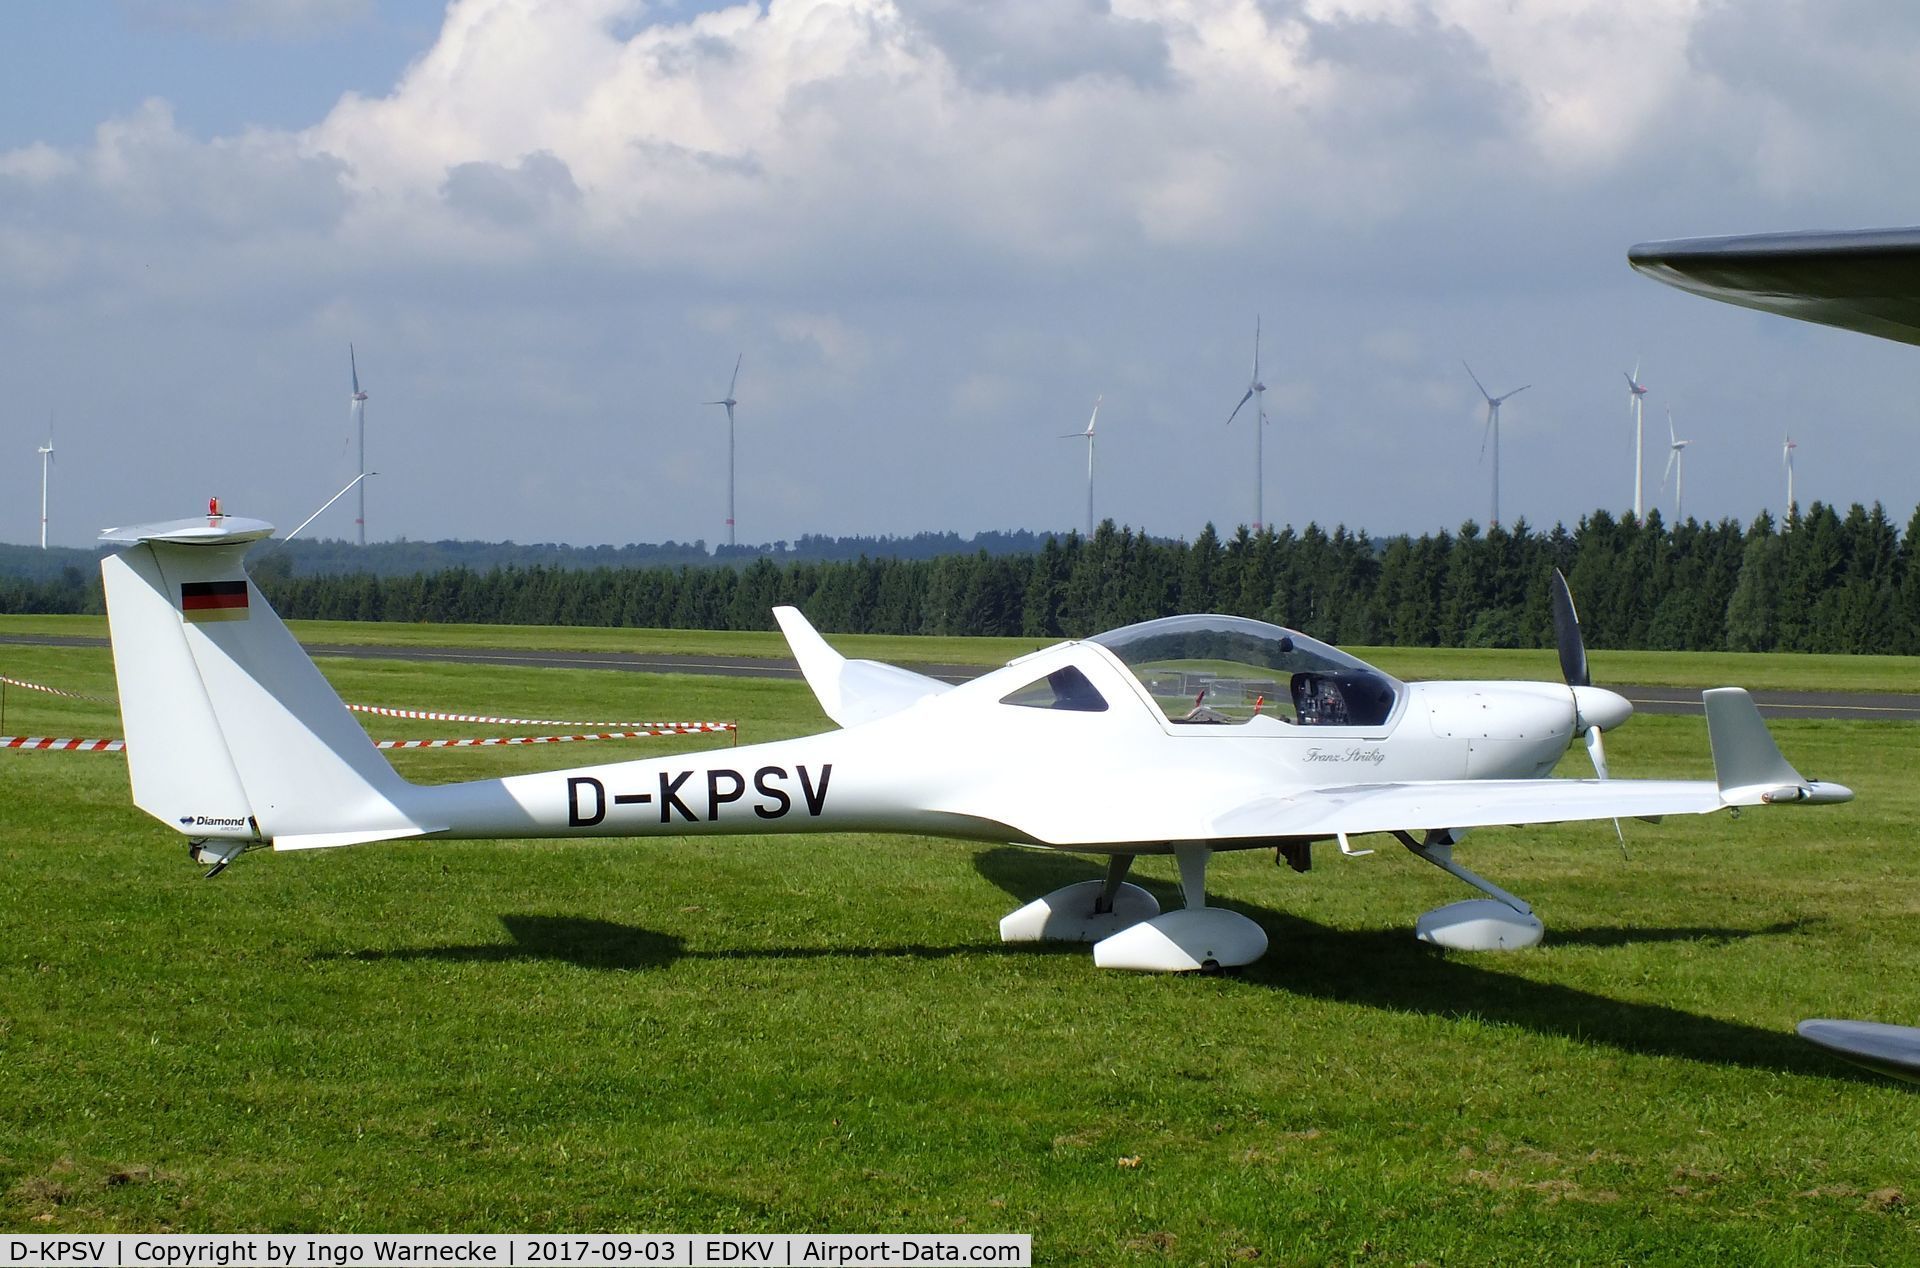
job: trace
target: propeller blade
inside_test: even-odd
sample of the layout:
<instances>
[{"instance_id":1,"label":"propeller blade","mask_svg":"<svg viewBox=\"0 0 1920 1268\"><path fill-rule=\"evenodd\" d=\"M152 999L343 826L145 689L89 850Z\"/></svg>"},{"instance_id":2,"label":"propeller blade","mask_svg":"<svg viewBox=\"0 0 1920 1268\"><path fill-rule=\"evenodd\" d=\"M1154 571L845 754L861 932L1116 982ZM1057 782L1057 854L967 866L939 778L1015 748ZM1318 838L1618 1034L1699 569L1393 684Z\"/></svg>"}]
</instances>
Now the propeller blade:
<instances>
[{"instance_id":1,"label":"propeller blade","mask_svg":"<svg viewBox=\"0 0 1920 1268\"><path fill-rule=\"evenodd\" d=\"M361 390L357 377L357 361L351 341L349 346L350 356L350 368L353 394L357 397Z\"/></svg>"},{"instance_id":2,"label":"propeller blade","mask_svg":"<svg viewBox=\"0 0 1920 1268\"><path fill-rule=\"evenodd\" d=\"M1528 384L1515 389L1498 398L1494 398L1493 403L1498 404L1502 403L1513 396L1528 389L1532 384Z\"/></svg>"},{"instance_id":3,"label":"propeller blade","mask_svg":"<svg viewBox=\"0 0 1920 1268\"><path fill-rule=\"evenodd\" d=\"M1260 316L1256 314L1256 334L1253 363L1252 380L1257 383L1259 379L1259 361L1261 322Z\"/></svg>"},{"instance_id":4,"label":"propeller blade","mask_svg":"<svg viewBox=\"0 0 1920 1268\"><path fill-rule=\"evenodd\" d=\"M1552 572L1551 595L1556 643L1563 677L1570 687L1591 686L1585 649L1572 597L1564 577L1557 568Z\"/></svg>"},{"instance_id":5,"label":"propeller blade","mask_svg":"<svg viewBox=\"0 0 1920 1268\"><path fill-rule=\"evenodd\" d=\"M1662 490L1666 487L1668 480L1671 476L1675 462L1681 450L1681 446L1676 444L1670 447L1669 460L1663 473L1662 484Z\"/></svg>"},{"instance_id":6,"label":"propeller blade","mask_svg":"<svg viewBox=\"0 0 1920 1268\"><path fill-rule=\"evenodd\" d=\"M1609 779L1608 767L1604 751L1604 743L1601 728L1596 725L1588 728L1586 734L1586 748L1597 778L1603 780Z\"/></svg>"},{"instance_id":7,"label":"propeller blade","mask_svg":"<svg viewBox=\"0 0 1920 1268\"><path fill-rule=\"evenodd\" d=\"M1480 459L1484 461L1488 442L1497 413L1497 408L1490 403L1486 420L1483 430L1483 437L1480 452Z\"/></svg>"},{"instance_id":8,"label":"propeller blade","mask_svg":"<svg viewBox=\"0 0 1920 1268\"><path fill-rule=\"evenodd\" d=\"M737 354L736 363L730 383L729 389L727 394L730 399L734 396L743 353Z\"/></svg>"}]
</instances>

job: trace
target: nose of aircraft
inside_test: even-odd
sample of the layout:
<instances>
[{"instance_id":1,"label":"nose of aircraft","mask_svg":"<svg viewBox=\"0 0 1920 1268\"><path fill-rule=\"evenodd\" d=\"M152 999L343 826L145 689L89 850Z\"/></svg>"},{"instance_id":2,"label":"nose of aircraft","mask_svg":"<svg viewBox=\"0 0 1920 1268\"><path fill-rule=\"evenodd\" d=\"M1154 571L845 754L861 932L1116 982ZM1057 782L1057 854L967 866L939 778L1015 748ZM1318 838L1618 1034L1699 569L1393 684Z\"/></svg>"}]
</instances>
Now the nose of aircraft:
<instances>
[{"instance_id":1,"label":"nose of aircraft","mask_svg":"<svg viewBox=\"0 0 1920 1268\"><path fill-rule=\"evenodd\" d=\"M1576 686L1572 688L1580 730L1597 726L1603 731L1610 730L1628 720L1634 711L1631 702L1616 692L1591 686Z\"/></svg>"}]
</instances>

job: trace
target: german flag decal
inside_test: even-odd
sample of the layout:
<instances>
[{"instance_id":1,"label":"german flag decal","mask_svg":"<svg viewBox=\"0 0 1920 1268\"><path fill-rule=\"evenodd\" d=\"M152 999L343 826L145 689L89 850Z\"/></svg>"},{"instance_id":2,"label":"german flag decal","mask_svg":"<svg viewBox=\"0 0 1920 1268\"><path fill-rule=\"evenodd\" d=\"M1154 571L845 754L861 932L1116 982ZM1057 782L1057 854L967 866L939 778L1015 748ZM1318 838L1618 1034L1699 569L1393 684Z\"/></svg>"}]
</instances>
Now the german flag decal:
<instances>
[{"instance_id":1,"label":"german flag decal","mask_svg":"<svg viewBox=\"0 0 1920 1268\"><path fill-rule=\"evenodd\" d=\"M181 609L185 619L194 622L241 620L248 619L248 583L244 580L181 583Z\"/></svg>"}]
</instances>

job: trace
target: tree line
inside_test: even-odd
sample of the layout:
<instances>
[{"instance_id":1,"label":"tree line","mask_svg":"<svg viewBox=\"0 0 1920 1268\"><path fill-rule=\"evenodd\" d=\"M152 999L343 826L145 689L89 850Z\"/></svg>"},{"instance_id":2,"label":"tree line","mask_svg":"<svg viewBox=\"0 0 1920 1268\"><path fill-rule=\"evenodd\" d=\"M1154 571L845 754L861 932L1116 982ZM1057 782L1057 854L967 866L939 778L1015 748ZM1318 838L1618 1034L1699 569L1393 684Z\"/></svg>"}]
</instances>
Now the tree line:
<instances>
[{"instance_id":1,"label":"tree line","mask_svg":"<svg viewBox=\"0 0 1920 1268\"><path fill-rule=\"evenodd\" d=\"M923 532L911 535L839 536L804 534L793 540L709 547L705 540L578 546L564 543L458 540L416 541L404 538L361 545L338 539L277 540L251 558L250 566L295 575L369 573L379 577L406 576L463 568L483 572L506 567L583 569L697 566L742 567L764 556L777 563L853 561L862 557L920 559L982 551L992 555L1033 553L1054 532L984 530L969 537L953 532ZM107 548L37 547L0 543L0 579L57 580L69 568L93 571Z\"/></svg>"},{"instance_id":2,"label":"tree line","mask_svg":"<svg viewBox=\"0 0 1920 1268\"><path fill-rule=\"evenodd\" d=\"M507 566L483 571L462 566L404 576L297 574L268 555L254 576L281 615L291 618L740 630L771 629L774 605L798 605L822 630L850 633L1072 637L1176 612L1219 611L1266 619L1348 645L1543 647L1553 644L1546 577L1558 567L1570 580L1589 645L1603 648L1920 654L1920 509L1902 534L1878 505L1839 510L1816 502L1782 531L1766 513L1744 528L1734 520L1666 526L1655 511L1642 526L1601 511L1541 534L1523 522L1484 530L1471 521L1457 531L1377 540L1344 527L1238 531L1223 540L1210 525L1191 542L1172 541L1105 522L1090 536L1042 537L1039 548L1024 554L963 553L922 560L866 555L850 561L776 561L764 556L740 568ZM72 571L51 582L0 581L0 612L100 610L97 578L84 587Z\"/></svg>"}]
</instances>

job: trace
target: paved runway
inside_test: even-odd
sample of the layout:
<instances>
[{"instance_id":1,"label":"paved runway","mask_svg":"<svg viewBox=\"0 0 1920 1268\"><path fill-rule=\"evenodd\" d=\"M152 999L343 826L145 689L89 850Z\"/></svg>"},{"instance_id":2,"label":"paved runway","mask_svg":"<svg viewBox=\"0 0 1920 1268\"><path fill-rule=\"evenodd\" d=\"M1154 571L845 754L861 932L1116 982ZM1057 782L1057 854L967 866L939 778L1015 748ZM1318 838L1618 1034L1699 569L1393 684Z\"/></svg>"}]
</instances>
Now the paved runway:
<instances>
[{"instance_id":1,"label":"paved runway","mask_svg":"<svg viewBox=\"0 0 1920 1268\"><path fill-rule=\"evenodd\" d=\"M306 650L316 656L518 666L788 679L800 677L795 663L785 659L706 655L310 644ZM1920 695L1883 693L1753 691L1754 698L1764 716L1868 720L1920 721ZM1698 689L1604 684L1621 693L1640 711L1659 714L1703 712ZM0 644L105 647L105 638L81 636L0 635ZM980 666L910 664L906 667L948 682L962 682L986 671Z\"/></svg>"}]
</instances>

